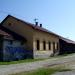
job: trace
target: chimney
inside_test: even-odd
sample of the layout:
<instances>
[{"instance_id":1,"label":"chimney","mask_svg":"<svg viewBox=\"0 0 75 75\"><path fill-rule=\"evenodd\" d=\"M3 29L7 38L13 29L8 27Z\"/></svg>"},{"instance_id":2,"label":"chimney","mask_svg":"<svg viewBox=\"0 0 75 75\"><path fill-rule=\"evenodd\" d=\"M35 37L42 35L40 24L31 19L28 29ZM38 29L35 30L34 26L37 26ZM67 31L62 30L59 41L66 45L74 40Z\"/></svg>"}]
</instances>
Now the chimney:
<instances>
[{"instance_id":1,"label":"chimney","mask_svg":"<svg viewBox=\"0 0 75 75\"><path fill-rule=\"evenodd\" d=\"M36 20L39 20L35 18L34 21L35 21L35 25L38 26L38 21Z\"/></svg>"},{"instance_id":2,"label":"chimney","mask_svg":"<svg viewBox=\"0 0 75 75\"><path fill-rule=\"evenodd\" d=\"M35 22L35 25L38 26L38 22Z\"/></svg>"},{"instance_id":3,"label":"chimney","mask_svg":"<svg viewBox=\"0 0 75 75\"><path fill-rule=\"evenodd\" d=\"M42 27L42 24L40 24L40 27Z\"/></svg>"}]
</instances>

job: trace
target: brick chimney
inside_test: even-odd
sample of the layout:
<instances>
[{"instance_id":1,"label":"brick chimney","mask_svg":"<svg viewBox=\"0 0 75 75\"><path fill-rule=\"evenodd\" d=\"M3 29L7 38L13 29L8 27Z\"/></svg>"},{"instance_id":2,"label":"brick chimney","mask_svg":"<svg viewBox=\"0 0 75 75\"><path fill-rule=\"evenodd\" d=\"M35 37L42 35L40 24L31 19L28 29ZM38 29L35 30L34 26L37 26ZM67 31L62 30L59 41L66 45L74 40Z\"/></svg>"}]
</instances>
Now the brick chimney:
<instances>
[{"instance_id":1,"label":"brick chimney","mask_svg":"<svg viewBox=\"0 0 75 75\"><path fill-rule=\"evenodd\" d=\"M38 22L35 22L35 25L38 26Z\"/></svg>"}]
</instances>

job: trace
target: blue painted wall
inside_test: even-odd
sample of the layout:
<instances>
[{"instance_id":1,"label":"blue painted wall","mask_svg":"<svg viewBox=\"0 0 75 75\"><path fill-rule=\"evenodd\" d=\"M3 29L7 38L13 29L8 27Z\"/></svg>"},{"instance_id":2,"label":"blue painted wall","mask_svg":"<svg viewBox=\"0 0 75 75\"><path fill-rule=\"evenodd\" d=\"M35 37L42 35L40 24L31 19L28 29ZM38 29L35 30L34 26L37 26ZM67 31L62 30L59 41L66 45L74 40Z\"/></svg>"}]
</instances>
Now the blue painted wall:
<instances>
[{"instance_id":1,"label":"blue painted wall","mask_svg":"<svg viewBox=\"0 0 75 75\"><path fill-rule=\"evenodd\" d=\"M24 48L20 47L13 47L7 46L6 51L5 49L3 53L4 57L3 55L3 61L7 61L20 60L29 58L33 58L33 51L31 50L25 50Z\"/></svg>"}]
</instances>

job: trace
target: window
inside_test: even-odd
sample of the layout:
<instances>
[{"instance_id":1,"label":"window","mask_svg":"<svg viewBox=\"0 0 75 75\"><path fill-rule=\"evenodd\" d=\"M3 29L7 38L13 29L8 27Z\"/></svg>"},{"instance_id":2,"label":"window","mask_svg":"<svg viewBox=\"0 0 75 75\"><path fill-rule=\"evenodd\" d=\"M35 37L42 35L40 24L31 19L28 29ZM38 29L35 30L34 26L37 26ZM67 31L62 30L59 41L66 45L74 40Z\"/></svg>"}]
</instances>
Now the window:
<instances>
[{"instance_id":1,"label":"window","mask_svg":"<svg viewBox=\"0 0 75 75\"><path fill-rule=\"evenodd\" d=\"M59 48L59 44L57 42L57 51Z\"/></svg>"},{"instance_id":2,"label":"window","mask_svg":"<svg viewBox=\"0 0 75 75\"><path fill-rule=\"evenodd\" d=\"M46 43L47 42L43 41L43 49L46 50Z\"/></svg>"},{"instance_id":3,"label":"window","mask_svg":"<svg viewBox=\"0 0 75 75\"><path fill-rule=\"evenodd\" d=\"M48 42L49 50L51 50L51 42Z\"/></svg>"},{"instance_id":4,"label":"window","mask_svg":"<svg viewBox=\"0 0 75 75\"><path fill-rule=\"evenodd\" d=\"M53 53L55 53L55 42L53 42Z\"/></svg>"},{"instance_id":5,"label":"window","mask_svg":"<svg viewBox=\"0 0 75 75\"><path fill-rule=\"evenodd\" d=\"M37 50L40 50L40 41L39 40L35 41L37 42L37 46L36 44L37 47Z\"/></svg>"},{"instance_id":6,"label":"window","mask_svg":"<svg viewBox=\"0 0 75 75\"><path fill-rule=\"evenodd\" d=\"M55 50L55 42L53 42L53 50Z\"/></svg>"},{"instance_id":7,"label":"window","mask_svg":"<svg viewBox=\"0 0 75 75\"><path fill-rule=\"evenodd\" d=\"M10 26L13 24L9 23L7 24Z\"/></svg>"}]
</instances>

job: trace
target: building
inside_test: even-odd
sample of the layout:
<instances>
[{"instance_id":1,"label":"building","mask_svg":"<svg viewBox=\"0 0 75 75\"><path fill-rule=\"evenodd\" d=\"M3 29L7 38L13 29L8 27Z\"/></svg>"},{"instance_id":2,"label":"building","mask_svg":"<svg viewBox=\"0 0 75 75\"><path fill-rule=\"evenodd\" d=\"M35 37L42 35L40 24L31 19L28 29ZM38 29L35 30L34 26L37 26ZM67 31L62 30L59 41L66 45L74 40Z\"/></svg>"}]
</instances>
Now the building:
<instances>
[{"instance_id":1,"label":"building","mask_svg":"<svg viewBox=\"0 0 75 75\"><path fill-rule=\"evenodd\" d=\"M24 38L26 41L26 42L23 41L25 49L25 50L30 51L30 54L28 54L34 57L32 58L45 58L50 56L53 55L61 54L66 53L66 51L68 52L69 51L68 48L72 51L71 49L73 46L73 53L75 50L75 42L68 39L62 37L58 35L57 34L47 30L48 29L43 28L41 23L39 26L37 22L35 25L24 21L14 17L10 15L8 15L2 22L0 28L4 30L9 33L10 31L14 33L15 34L17 34ZM66 45L67 47L67 48L65 47ZM64 46L63 44L64 41ZM18 36L17 38L19 38Z\"/></svg>"},{"instance_id":2,"label":"building","mask_svg":"<svg viewBox=\"0 0 75 75\"><path fill-rule=\"evenodd\" d=\"M73 41L69 39L61 37L60 36L59 41L60 47L59 54L66 54L71 53L75 53L75 41Z\"/></svg>"}]
</instances>

